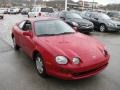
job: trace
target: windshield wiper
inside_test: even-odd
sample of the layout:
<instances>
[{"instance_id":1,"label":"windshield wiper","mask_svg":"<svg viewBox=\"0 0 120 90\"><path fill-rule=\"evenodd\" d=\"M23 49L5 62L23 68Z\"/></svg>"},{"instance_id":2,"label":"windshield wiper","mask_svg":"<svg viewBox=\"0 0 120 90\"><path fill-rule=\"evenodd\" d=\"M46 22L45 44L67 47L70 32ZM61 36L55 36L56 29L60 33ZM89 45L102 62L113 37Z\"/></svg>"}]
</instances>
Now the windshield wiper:
<instances>
[{"instance_id":1,"label":"windshield wiper","mask_svg":"<svg viewBox=\"0 0 120 90\"><path fill-rule=\"evenodd\" d=\"M54 36L58 34L42 34L40 35L36 35L39 36Z\"/></svg>"},{"instance_id":2,"label":"windshield wiper","mask_svg":"<svg viewBox=\"0 0 120 90\"><path fill-rule=\"evenodd\" d=\"M76 32L62 32L64 33L60 33L57 35L68 34L74 34Z\"/></svg>"},{"instance_id":3,"label":"windshield wiper","mask_svg":"<svg viewBox=\"0 0 120 90\"><path fill-rule=\"evenodd\" d=\"M52 36L59 35L68 34L72 34L76 32L62 32L64 33L52 34L46 34L36 35L39 36Z\"/></svg>"}]
</instances>

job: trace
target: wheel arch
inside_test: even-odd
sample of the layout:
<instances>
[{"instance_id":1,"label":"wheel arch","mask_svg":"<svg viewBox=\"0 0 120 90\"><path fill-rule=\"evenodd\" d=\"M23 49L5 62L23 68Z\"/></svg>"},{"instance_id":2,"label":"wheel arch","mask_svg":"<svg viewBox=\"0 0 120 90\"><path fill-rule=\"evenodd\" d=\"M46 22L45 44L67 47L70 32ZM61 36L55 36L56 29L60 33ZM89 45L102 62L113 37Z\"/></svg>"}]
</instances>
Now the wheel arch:
<instances>
[{"instance_id":1,"label":"wheel arch","mask_svg":"<svg viewBox=\"0 0 120 90\"><path fill-rule=\"evenodd\" d=\"M100 23L99 27L99 29L101 25L104 25L105 27L105 31L109 30L108 29L107 25L104 23Z\"/></svg>"},{"instance_id":2,"label":"wheel arch","mask_svg":"<svg viewBox=\"0 0 120 90\"><path fill-rule=\"evenodd\" d=\"M40 52L39 53L39 49L38 51L37 49L33 51L32 55L32 59L35 60L35 57L38 53L40 55L42 59L43 59L43 58Z\"/></svg>"},{"instance_id":3,"label":"wheel arch","mask_svg":"<svg viewBox=\"0 0 120 90\"><path fill-rule=\"evenodd\" d=\"M106 27L106 24L104 23L100 23L100 25L98 26L105 25Z\"/></svg>"}]
</instances>

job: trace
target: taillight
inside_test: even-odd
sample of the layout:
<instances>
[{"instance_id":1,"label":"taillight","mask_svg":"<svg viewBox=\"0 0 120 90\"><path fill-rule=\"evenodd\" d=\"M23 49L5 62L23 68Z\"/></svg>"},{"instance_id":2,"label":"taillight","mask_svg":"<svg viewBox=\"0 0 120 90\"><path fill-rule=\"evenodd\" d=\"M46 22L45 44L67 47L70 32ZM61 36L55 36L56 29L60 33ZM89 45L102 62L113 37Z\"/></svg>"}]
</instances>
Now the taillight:
<instances>
[{"instance_id":1,"label":"taillight","mask_svg":"<svg viewBox=\"0 0 120 90\"><path fill-rule=\"evenodd\" d=\"M41 16L41 13L39 13L39 16Z\"/></svg>"}]
</instances>

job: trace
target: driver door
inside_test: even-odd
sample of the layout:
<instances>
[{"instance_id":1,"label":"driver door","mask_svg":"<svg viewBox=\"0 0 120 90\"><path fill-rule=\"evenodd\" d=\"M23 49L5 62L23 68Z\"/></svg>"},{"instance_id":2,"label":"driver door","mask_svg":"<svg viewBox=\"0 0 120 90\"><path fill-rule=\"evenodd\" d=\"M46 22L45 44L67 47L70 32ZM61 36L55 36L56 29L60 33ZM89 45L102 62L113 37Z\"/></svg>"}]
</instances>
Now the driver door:
<instances>
[{"instance_id":1,"label":"driver door","mask_svg":"<svg viewBox=\"0 0 120 90\"><path fill-rule=\"evenodd\" d=\"M25 22L23 29L22 27L22 32L20 40L21 44L21 46L26 53L30 56L31 56L31 54L34 48L33 36L32 25L30 21L26 21L26 24ZM32 36L27 36L22 33L27 32L31 33Z\"/></svg>"},{"instance_id":2,"label":"driver door","mask_svg":"<svg viewBox=\"0 0 120 90\"><path fill-rule=\"evenodd\" d=\"M93 14L90 15L91 20L93 23L95 28L98 28L99 26L99 20L98 16L97 16Z\"/></svg>"}]
</instances>

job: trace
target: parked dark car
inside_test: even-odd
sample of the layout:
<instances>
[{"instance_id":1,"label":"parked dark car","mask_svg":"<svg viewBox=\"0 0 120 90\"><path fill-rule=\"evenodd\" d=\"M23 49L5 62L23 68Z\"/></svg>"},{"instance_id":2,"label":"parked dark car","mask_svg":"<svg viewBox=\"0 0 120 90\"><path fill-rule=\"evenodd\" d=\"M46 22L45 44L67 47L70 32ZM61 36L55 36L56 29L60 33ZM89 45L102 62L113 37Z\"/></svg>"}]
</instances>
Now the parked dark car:
<instances>
[{"instance_id":1,"label":"parked dark car","mask_svg":"<svg viewBox=\"0 0 120 90\"><path fill-rule=\"evenodd\" d=\"M67 11L62 11L64 12L60 12L58 15L58 17L65 21L67 23L72 27L77 27L77 29L79 32L88 33L93 31L94 27L93 23L85 19L84 19L79 15L75 13Z\"/></svg>"},{"instance_id":2,"label":"parked dark car","mask_svg":"<svg viewBox=\"0 0 120 90\"><path fill-rule=\"evenodd\" d=\"M84 18L92 22L93 22L95 29L96 29L102 32L107 31L120 31L120 22L115 20L112 20L109 16L104 13L98 12L85 12L83 16L82 14L83 18Z\"/></svg>"},{"instance_id":3,"label":"parked dark car","mask_svg":"<svg viewBox=\"0 0 120 90\"><path fill-rule=\"evenodd\" d=\"M24 15L28 15L28 12L30 12L30 8L24 8L23 10L22 8L21 14Z\"/></svg>"},{"instance_id":4,"label":"parked dark car","mask_svg":"<svg viewBox=\"0 0 120 90\"><path fill-rule=\"evenodd\" d=\"M120 12L116 11L111 11L106 14L111 17L111 18L115 20L119 20L120 22Z\"/></svg>"}]
</instances>

